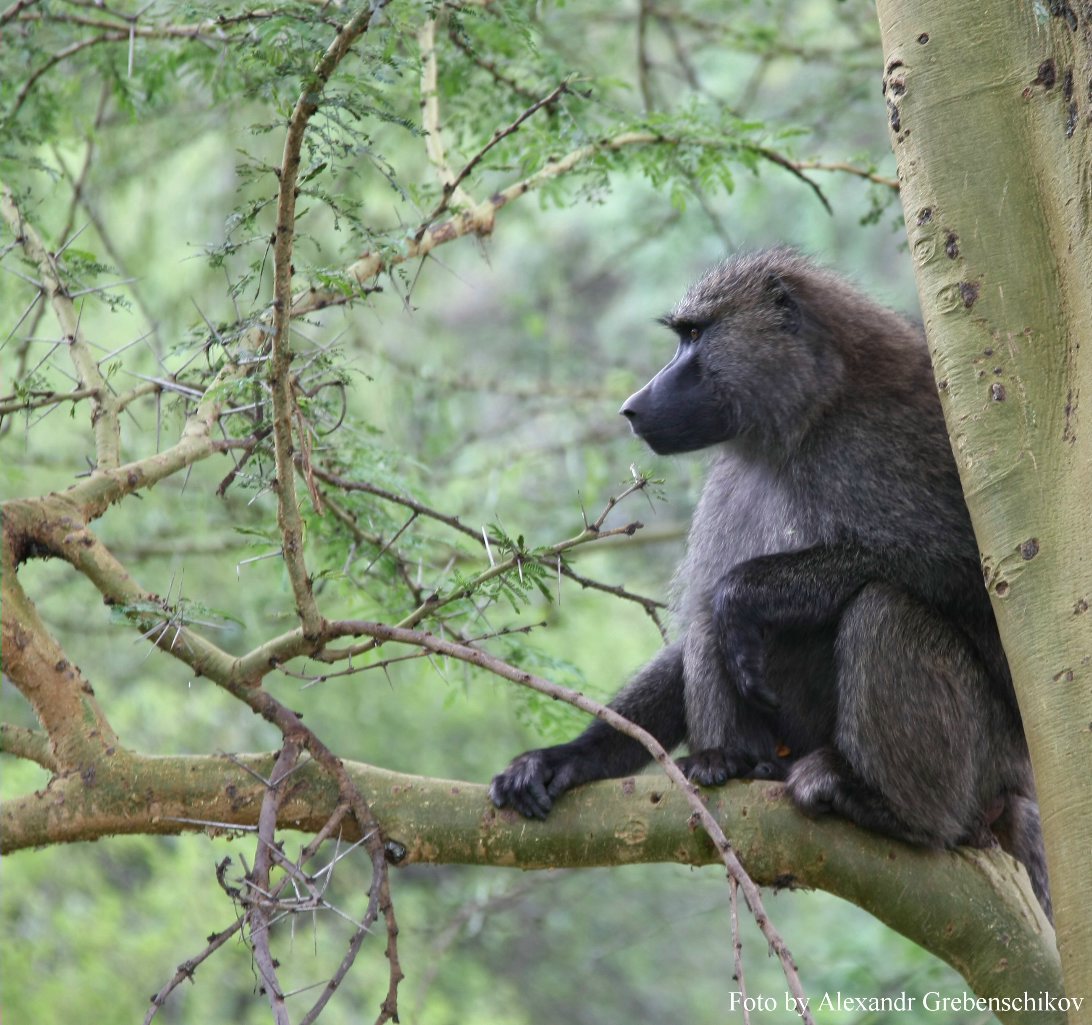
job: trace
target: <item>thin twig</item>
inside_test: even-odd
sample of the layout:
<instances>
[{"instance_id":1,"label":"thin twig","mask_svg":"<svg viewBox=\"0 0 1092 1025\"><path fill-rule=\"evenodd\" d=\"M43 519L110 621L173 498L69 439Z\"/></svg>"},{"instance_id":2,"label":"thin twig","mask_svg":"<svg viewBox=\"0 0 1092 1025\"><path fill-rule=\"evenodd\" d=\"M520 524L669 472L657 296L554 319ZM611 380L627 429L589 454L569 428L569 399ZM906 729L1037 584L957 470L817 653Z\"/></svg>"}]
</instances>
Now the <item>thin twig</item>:
<instances>
[{"instance_id":1,"label":"thin twig","mask_svg":"<svg viewBox=\"0 0 1092 1025\"><path fill-rule=\"evenodd\" d=\"M385 844L378 824L367 802L347 772L343 763L298 716L266 691L243 685L228 684L227 689L279 729L287 741L289 737L305 748L324 770L336 781L341 801L352 810L371 860L373 875L367 907L345 957L310 1014L325 1005L355 958L363 939L380 914L384 917L387 935L388 989L376 1021L380 1025L398 1017L397 990L403 977L397 949L398 926L390 893Z\"/></svg>"},{"instance_id":2,"label":"thin twig","mask_svg":"<svg viewBox=\"0 0 1092 1025\"><path fill-rule=\"evenodd\" d=\"M764 159L785 169L805 183L813 191L828 214L833 215L833 210L820 186L805 174L800 164L795 163L776 151L760 146L748 146L747 148Z\"/></svg>"},{"instance_id":3,"label":"thin twig","mask_svg":"<svg viewBox=\"0 0 1092 1025\"><path fill-rule=\"evenodd\" d=\"M738 909L738 884L736 878L729 878L729 893L734 972L734 977L737 983L741 997L743 1019L744 1025L750 1025L750 1017L742 954L742 942L740 933Z\"/></svg>"},{"instance_id":4,"label":"thin twig","mask_svg":"<svg viewBox=\"0 0 1092 1025\"><path fill-rule=\"evenodd\" d=\"M172 991L184 981L191 981L198 966L241 929L246 921L245 915L240 915L231 926L209 937L208 945L201 953L179 965L175 974L152 999L151 1005L145 1017L143 1025L149 1025ZM323 826L301 851L294 867L299 869L315 855L323 843L335 834L349 808L346 802L340 801ZM270 894L270 899L276 900L290 882L286 876ZM282 864L278 857L279 851L273 846L272 855ZM242 891L235 891L232 899L238 899ZM226 824L225 828L239 829L243 827ZM261 779L262 784L266 785L267 780ZM258 827L252 827L256 832Z\"/></svg>"},{"instance_id":5,"label":"thin twig","mask_svg":"<svg viewBox=\"0 0 1092 1025\"><path fill-rule=\"evenodd\" d=\"M469 538L482 547L486 547L481 533L463 523L458 517L440 512L411 497L399 494L366 481L349 479L316 465L314 475L323 482L347 492L363 492L404 507L418 514L442 523ZM639 604L653 620L663 637L667 635L659 614L667 606L661 601L629 591L619 586L604 584L577 573L563 561L559 572L584 588L594 589ZM633 536L641 524L629 524L614 531L604 532L600 529L607 515L620 501L640 488L630 485L623 493L610 499L597 521L594 531L585 538L586 542L622 535ZM575 546L571 540L560 543L565 547L551 546L534 558L552 570L557 570L557 556L563 551Z\"/></svg>"},{"instance_id":6,"label":"thin twig","mask_svg":"<svg viewBox=\"0 0 1092 1025\"><path fill-rule=\"evenodd\" d=\"M484 57L473 50L466 38L460 33L457 25L453 21L448 24L448 36L452 43L470 60L489 74L496 82L525 100L534 101L539 94L521 85L513 78L507 75L498 68L497 62Z\"/></svg>"},{"instance_id":7,"label":"thin twig","mask_svg":"<svg viewBox=\"0 0 1092 1025\"><path fill-rule=\"evenodd\" d=\"M240 930L244 923L244 918L240 916L237 920L225 929L210 936L207 945L200 953L180 964L171 979L152 997L150 1006L143 1020L143 1025L149 1025L172 992L184 981L192 981L197 968L210 956Z\"/></svg>"},{"instance_id":8,"label":"thin twig","mask_svg":"<svg viewBox=\"0 0 1092 1025\"><path fill-rule=\"evenodd\" d=\"M636 38L637 46L637 78L644 112L648 114L656 108L652 90L651 75L651 61L649 57L647 46L648 27L653 7L649 0L640 0L638 13Z\"/></svg>"},{"instance_id":9,"label":"thin twig","mask_svg":"<svg viewBox=\"0 0 1092 1025\"><path fill-rule=\"evenodd\" d=\"M0 417L17 412L22 412L70 401L75 402L94 396L97 392L92 388L82 388L72 392L62 393L51 391L29 391L24 398L13 397L0 400Z\"/></svg>"},{"instance_id":10,"label":"thin twig","mask_svg":"<svg viewBox=\"0 0 1092 1025\"><path fill-rule=\"evenodd\" d=\"M844 173L859 177L897 192L901 189L899 180L880 175L872 170L844 162L828 162L812 160L814 161L800 161L794 162L794 166L801 170L813 170Z\"/></svg>"}]
</instances>

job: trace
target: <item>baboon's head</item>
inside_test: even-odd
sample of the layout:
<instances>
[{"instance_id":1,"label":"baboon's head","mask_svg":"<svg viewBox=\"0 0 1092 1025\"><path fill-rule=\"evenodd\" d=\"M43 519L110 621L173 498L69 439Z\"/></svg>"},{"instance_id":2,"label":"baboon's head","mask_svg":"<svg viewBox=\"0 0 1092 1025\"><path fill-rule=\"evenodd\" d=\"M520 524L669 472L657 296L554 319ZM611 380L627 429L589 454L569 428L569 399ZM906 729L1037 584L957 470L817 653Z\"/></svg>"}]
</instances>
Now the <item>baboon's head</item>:
<instances>
[{"instance_id":1,"label":"baboon's head","mask_svg":"<svg viewBox=\"0 0 1092 1025\"><path fill-rule=\"evenodd\" d=\"M677 335L677 350L671 361L620 408L635 433L660 455L692 451L745 436L762 443L792 445L841 388L843 366L831 317L845 289L840 281L789 249L777 249L732 259L712 269L689 289L673 311L660 321Z\"/></svg>"}]
</instances>

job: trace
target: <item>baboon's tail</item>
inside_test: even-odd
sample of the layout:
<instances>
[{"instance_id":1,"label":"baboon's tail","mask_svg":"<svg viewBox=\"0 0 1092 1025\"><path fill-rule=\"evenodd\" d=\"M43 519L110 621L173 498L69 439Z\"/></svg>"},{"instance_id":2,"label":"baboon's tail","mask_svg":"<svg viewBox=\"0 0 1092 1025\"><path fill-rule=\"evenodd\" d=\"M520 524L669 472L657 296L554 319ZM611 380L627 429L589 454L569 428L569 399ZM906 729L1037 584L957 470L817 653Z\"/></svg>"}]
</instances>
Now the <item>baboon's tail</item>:
<instances>
[{"instance_id":1,"label":"baboon's tail","mask_svg":"<svg viewBox=\"0 0 1092 1025\"><path fill-rule=\"evenodd\" d=\"M1035 800L1025 796L1012 794L1008 796L1004 812L994 824L994 830L1003 849L1023 864L1028 871L1032 887L1048 918L1053 922L1052 907L1038 805Z\"/></svg>"}]
</instances>

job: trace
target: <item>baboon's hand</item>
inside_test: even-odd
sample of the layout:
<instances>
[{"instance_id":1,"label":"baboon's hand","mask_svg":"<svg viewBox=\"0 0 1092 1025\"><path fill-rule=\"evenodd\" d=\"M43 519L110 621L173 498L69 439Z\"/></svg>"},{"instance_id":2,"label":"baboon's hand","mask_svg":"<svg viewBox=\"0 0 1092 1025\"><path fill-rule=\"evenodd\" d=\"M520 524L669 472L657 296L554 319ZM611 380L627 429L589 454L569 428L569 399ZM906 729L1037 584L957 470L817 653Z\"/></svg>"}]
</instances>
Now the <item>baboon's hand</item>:
<instances>
[{"instance_id":1,"label":"baboon's hand","mask_svg":"<svg viewBox=\"0 0 1092 1025\"><path fill-rule=\"evenodd\" d=\"M765 640L761 629L745 622L723 620L718 624L717 642L726 668L741 697L746 701L771 711L776 711L780 703L778 696L767 685Z\"/></svg>"},{"instance_id":2,"label":"baboon's hand","mask_svg":"<svg viewBox=\"0 0 1092 1025\"><path fill-rule=\"evenodd\" d=\"M515 758L505 770L493 778L489 790L490 798L497 807L511 807L527 818L545 819L557 797L581 781L577 760L567 751L565 744L554 747L529 751Z\"/></svg>"},{"instance_id":3,"label":"baboon's hand","mask_svg":"<svg viewBox=\"0 0 1092 1025\"><path fill-rule=\"evenodd\" d=\"M767 684L765 631L745 603L743 589L733 574L729 574L721 582L713 599L713 622L717 644L726 669L741 696L745 701L770 711L778 710L780 703L779 698Z\"/></svg>"}]
</instances>

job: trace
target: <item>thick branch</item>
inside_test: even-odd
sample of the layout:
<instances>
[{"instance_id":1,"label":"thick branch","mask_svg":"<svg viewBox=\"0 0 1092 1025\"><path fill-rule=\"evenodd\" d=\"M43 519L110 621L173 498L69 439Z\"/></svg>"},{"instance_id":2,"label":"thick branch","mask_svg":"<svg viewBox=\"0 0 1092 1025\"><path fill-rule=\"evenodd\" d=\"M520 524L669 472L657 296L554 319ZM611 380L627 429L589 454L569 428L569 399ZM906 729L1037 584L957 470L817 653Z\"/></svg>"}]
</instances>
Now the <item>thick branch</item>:
<instances>
[{"instance_id":1,"label":"thick branch","mask_svg":"<svg viewBox=\"0 0 1092 1025\"><path fill-rule=\"evenodd\" d=\"M64 496L53 495L36 501L5 504L5 535L9 543L38 547L42 551L67 561L99 590L106 604L128 610L130 619L160 649L183 662L196 672L222 683L228 679L237 660L186 625L184 615L164 602L159 596L142 588L90 528L82 525L77 510ZM17 630L30 613L23 609L24 596L17 605L5 601L3 612L6 624L10 612ZM4 587L21 596L16 575L5 573ZM43 722L51 736L67 726L63 718L52 724ZM14 649L5 647L5 669ZM308 645L300 643L300 653L305 653ZM80 722L80 716L71 720L72 727Z\"/></svg>"},{"instance_id":2,"label":"thick branch","mask_svg":"<svg viewBox=\"0 0 1092 1025\"><path fill-rule=\"evenodd\" d=\"M49 753L43 758L33 753L30 737L12 734L4 740L23 746L21 752L44 765L53 763L68 768L80 767L87 769L118 747L117 738L97 703L90 684L52 636L18 581L13 554L5 542L4 547L2 594L0 609L4 672L31 704L49 739Z\"/></svg>"},{"instance_id":3,"label":"thick branch","mask_svg":"<svg viewBox=\"0 0 1092 1025\"><path fill-rule=\"evenodd\" d=\"M808 820L788 803L779 784L737 782L702 794L753 878L762 885L820 888L854 902L958 969L981 996L1062 990L1052 935L1020 866L1001 851L932 852L866 833L838 819ZM482 785L402 775L348 761L344 766L383 826L385 835L407 847L407 863L477 864L533 869L657 862L707 865L721 862L712 842L690 824L690 808L683 797L654 776L608 781L579 788L560 801L546 823L529 823L511 812L494 810ZM4 854L42 844L83 840L120 833L174 834L201 828L213 833L256 824L276 754L240 756L137 758L127 765L124 778L101 777L92 785L73 775L55 781L45 790L5 804L0 810ZM294 773L281 812L280 828L319 830L340 800L337 784L312 762ZM354 823L345 819L346 838L353 838ZM1039 1014L1036 1025L1054 1020Z\"/></svg>"}]
</instances>

